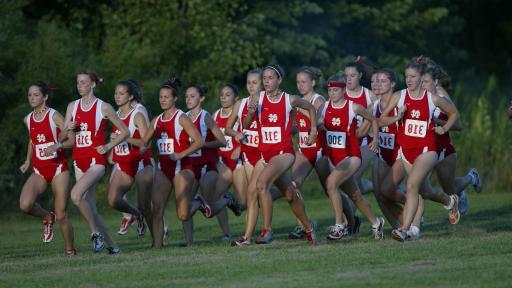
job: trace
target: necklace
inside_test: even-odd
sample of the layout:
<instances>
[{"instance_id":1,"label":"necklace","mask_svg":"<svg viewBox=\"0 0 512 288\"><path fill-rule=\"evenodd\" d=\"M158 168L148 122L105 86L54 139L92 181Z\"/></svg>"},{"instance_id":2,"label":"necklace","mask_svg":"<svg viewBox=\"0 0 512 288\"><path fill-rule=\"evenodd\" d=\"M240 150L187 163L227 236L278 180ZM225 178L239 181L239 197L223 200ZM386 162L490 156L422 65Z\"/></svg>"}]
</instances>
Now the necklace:
<instances>
[{"instance_id":1,"label":"necklace","mask_svg":"<svg viewBox=\"0 0 512 288\"><path fill-rule=\"evenodd\" d=\"M47 107L45 106L39 111L38 111L34 109L34 112L33 112L36 117L41 116L47 109Z\"/></svg>"},{"instance_id":2,"label":"necklace","mask_svg":"<svg viewBox=\"0 0 512 288\"><path fill-rule=\"evenodd\" d=\"M96 97L92 96L87 99L86 98L82 98L82 99L84 106L89 107L89 105L96 99L94 98Z\"/></svg>"}]
</instances>

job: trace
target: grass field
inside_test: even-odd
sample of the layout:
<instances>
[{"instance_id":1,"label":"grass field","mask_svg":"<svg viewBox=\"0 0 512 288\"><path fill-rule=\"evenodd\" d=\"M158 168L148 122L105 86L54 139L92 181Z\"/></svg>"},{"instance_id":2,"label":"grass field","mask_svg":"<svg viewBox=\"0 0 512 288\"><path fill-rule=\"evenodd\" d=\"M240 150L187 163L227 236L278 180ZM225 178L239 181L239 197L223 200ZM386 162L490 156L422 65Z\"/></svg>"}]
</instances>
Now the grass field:
<instances>
[{"instance_id":1,"label":"grass field","mask_svg":"<svg viewBox=\"0 0 512 288\"><path fill-rule=\"evenodd\" d=\"M360 233L352 239L335 243L325 240L327 227L332 224L331 210L326 198L306 199L308 213L318 221L320 244L316 247L310 247L306 241L285 239L295 223L285 201L279 200L275 206L273 227L277 237L271 245L234 248L220 240L221 233L215 220L206 221L199 213L195 217L195 246L182 248L183 236L172 208L167 211L166 218L171 227L171 236L163 250L153 250L149 248L150 239L148 234L141 239L136 238L134 226L126 236L115 236L123 251L120 255L92 254L88 230L75 209L71 209L78 255L74 257L66 257L63 252L63 244L59 228L53 243L43 244L41 240L42 227L36 219L16 213L7 214L2 219L2 234L0 244L0 287L198 287L343 287L366 287L370 286L391 287L411 286L422 287L512 287L512 193L470 195L470 212L455 226L449 226L446 211L439 205L428 203L426 211L426 223L420 239L402 244L391 240L389 225L386 230L386 240L376 241L371 238L370 226L367 221L363 222ZM102 211L112 232L117 231L120 215L104 207ZM232 233L238 236L243 232L243 219L231 217Z\"/></svg>"}]
</instances>

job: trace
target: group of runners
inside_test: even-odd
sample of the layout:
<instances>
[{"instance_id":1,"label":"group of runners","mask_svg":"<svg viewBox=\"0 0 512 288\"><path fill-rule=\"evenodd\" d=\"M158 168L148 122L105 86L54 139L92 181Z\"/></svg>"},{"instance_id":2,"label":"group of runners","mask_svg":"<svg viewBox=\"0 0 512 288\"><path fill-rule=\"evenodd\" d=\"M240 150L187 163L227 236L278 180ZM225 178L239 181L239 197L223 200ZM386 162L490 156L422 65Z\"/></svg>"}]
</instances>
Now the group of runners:
<instances>
[{"instance_id":1,"label":"group of runners","mask_svg":"<svg viewBox=\"0 0 512 288\"><path fill-rule=\"evenodd\" d=\"M359 232L361 220L356 214L357 209L368 220L374 239L384 239L385 222L392 227L391 238L402 242L419 237L424 211L424 200L432 200L445 206L450 224L456 224L468 208L466 188L471 184L478 193L482 190L482 182L476 169L470 169L466 175L456 176L457 154L448 134L461 129L459 114L449 95L450 88L449 77L439 65L427 57L413 58L404 71L406 88L397 91L397 74L390 68L375 69L358 58L327 79L327 98L317 93L322 73L317 67L302 66L295 75L299 96L287 93L280 88L286 72L278 65L272 64L248 71L246 78L247 97L241 99L239 87L227 83L218 93L221 107L212 114L202 108L208 92L206 87L194 83L183 88L177 77L166 80L159 89L160 114L152 119L142 102L142 87L133 79L118 81L114 94L115 109L95 95L94 89L104 81L93 72L79 72L76 77L79 99L68 104L65 116L48 106L50 91L46 83L37 80L28 87L28 101L33 111L24 118L30 136L25 163L19 168L23 173L32 170L21 191L20 208L23 212L41 218L44 226L43 241L50 242L54 237L53 226L58 221L63 235L66 255L75 255L72 226L66 213L66 204L69 196L89 226L94 252L106 251L115 255L121 250L96 208L96 185L106 174L108 162L113 165L107 190L109 206L123 213L119 234L124 235L133 223L139 237L150 231L153 247L161 248L169 232L163 216L170 196L174 192L177 218L181 221L187 245L193 244L193 217L198 210L207 218L217 218L225 241L232 241L226 207L239 217L245 210L245 232L231 245L269 244L273 239L272 220L274 200L282 197L287 201L298 225L288 234L290 239L306 239L315 246L319 237L316 223L307 211L301 189L311 171L315 170L333 213L332 224L326 236L331 241L341 240ZM38 196L44 192L50 184L55 198L54 211L48 211L37 203ZM370 204L365 195L369 189L373 192L383 217ZM72 150L72 160L76 182L70 179L66 149ZM138 205L131 204L125 196L135 183ZM253 238L260 211L263 226L257 238ZM175 106L184 94L187 113ZM441 187L432 187L429 180L434 172ZM368 169L372 169L372 181L362 177Z\"/></svg>"}]
</instances>

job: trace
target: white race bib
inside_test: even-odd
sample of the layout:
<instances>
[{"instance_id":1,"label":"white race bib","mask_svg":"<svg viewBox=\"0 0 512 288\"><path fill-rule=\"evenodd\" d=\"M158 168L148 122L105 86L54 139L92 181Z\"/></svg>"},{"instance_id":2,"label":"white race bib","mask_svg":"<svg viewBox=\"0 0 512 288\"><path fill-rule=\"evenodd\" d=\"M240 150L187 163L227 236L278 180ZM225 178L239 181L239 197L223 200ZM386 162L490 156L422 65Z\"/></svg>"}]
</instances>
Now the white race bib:
<instances>
[{"instance_id":1,"label":"white race bib","mask_svg":"<svg viewBox=\"0 0 512 288\"><path fill-rule=\"evenodd\" d=\"M249 130L244 129L243 132L247 141L244 141L244 144L251 147L258 147L259 143L259 136L257 131Z\"/></svg>"},{"instance_id":2,"label":"white race bib","mask_svg":"<svg viewBox=\"0 0 512 288\"><path fill-rule=\"evenodd\" d=\"M262 139L262 143L269 144L276 144L281 142L281 128L279 127L261 127Z\"/></svg>"},{"instance_id":3,"label":"white race bib","mask_svg":"<svg viewBox=\"0 0 512 288\"><path fill-rule=\"evenodd\" d=\"M128 142L124 141L115 146L114 151L115 154L119 156L126 156L130 154Z\"/></svg>"},{"instance_id":4,"label":"white race bib","mask_svg":"<svg viewBox=\"0 0 512 288\"><path fill-rule=\"evenodd\" d=\"M332 148L336 148L345 149L346 147L346 132L328 131L327 130L326 136L327 146Z\"/></svg>"},{"instance_id":5,"label":"white race bib","mask_svg":"<svg viewBox=\"0 0 512 288\"><path fill-rule=\"evenodd\" d=\"M299 132L299 147L302 148L309 148L316 147L316 143L314 143L311 145L307 145L307 142L309 137L309 133L307 132Z\"/></svg>"},{"instance_id":6,"label":"white race bib","mask_svg":"<svg viewBox=\"0 0 512 288\"><path fill-rule=\"evenodd\" d=\"M224 147L220 147L219 150L225 152L231 151L233 149L233 145L232 138L233 137L225 135L225 128L220 128L220 129L224 135L224 137L226 141L226 146Z\"/></svg>"},{"instance_id":7,"label":"white race bib","mask_svg":"<svg viewBox=\"0 0 512 288\"><path fill-rule=\"evenodd\" d=\"M219 151L227 152L233 150L234 147L233 146L232 137L230 136L225 136L226 144L226 146L224 147L220 147Z\"/></svg>"},{"instance_id":8,"label":"white race bib","mask_svg":"<svg viewBox=\"0 0 512 288\"><path fill-rule=\"evenodd\" d=\"M426 138L425 137L427 133L427 126L428 126L426 121L415 120L411 119L406 119L405 126L405 135L413 137L424 138Z\"/></svg>"},{"instance_id":9,"label":"white race bib","mask_svg":"<svg viewBox=\"0 0 512 288\"><path fill-rule=\"evenodd\" d=\"M89 131L78 131L75 135L75 142L77 147L81 148L85 147L89 147L92 145L92 141L91 132Z\"/></svg>"},{"instance_id":10,"label":"white race bib","mask_svg":"<svg viewBox=\"0 0 512 288\"><path fill-rule=\"evenodd\" d=\"M168 138L165 138L157 140L157 145L159 150L159 154L162 155L169 155L174 153L174 139Z\"/></svg>"},{"instance_id":11,"label":"white race bib","mask_svg":"<svg viewBox=\"0 0 512 288\"><path fill-rule=\"evenodd\" d=\"M393 134L381 132L379 132L379 147L386 149L393 150L395 145L395 135Z\"/></svg>"},{"instance_id":12,"label":"white race bib","mask_svg":"<svg viewBox=\"0 0 512 288\"><path fill-rule=\"evenodd\" d=\"M47 143L35 145L36 157L41 160L46 160L53 159L57 157L57 153L53 153L52 155L48 156L45 155L46 151L46 149L50 146L55 144L54 142L51 142Z\"/></svg>"}]
</instances>

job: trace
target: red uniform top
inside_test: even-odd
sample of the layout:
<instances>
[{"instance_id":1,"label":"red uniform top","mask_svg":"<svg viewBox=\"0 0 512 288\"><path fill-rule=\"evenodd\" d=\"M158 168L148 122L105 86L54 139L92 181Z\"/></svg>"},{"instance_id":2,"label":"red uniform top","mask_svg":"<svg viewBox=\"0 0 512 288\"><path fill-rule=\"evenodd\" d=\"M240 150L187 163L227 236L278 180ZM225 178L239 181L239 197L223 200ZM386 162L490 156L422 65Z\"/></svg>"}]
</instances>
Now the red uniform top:
<instances>
[{"instance_id":1,"label":"red uniform top","mask_svg":"<svg viewBox=\"0 0 512 288\"><path fill-rule=\"evenodd\" d=\"M158 157L159 161L171 161L169 155L176 153L182 152L190 146L189 136L184 130L182 126L180 125L179 120L183 112L178 109L172 117L168 120L163 120L163 113L159 115L157 119L154 124L154 134L157 140L156 143L159 153Z\"/></svg>"},{"instance_id":2,"label":"red uniform top","mask_svg":"<svg viewBox=\"0 0 512 288\"><path fill-rule=\"evenodd\" d=\"M256 114L254 114L252 120L250 127L247 129L242 129L243 134L245 135L245 139L242 143L241 151L244 152L250 151L251 152L260 151L258 150L259 144L259 129L258 118ZM238 113L239 126L243 128L243 120L247 117L248 111L249 97L242 99Z\"/></svg>"},{"instance_id":3,"label":"red uniform top","mask_svg":"<svg viewBox=\"0 0 512 288\"><path fill-rule=\"evenodd\" d=\"M401 96L397 106L399 108L407 104L407 110L401 122L399 127L398 142L403 149L411 149L427 147L435 147L435 134L433 130L434 127L432 119L433 113L436 107L432 101L431 93L425 91L420 99L414 99L410 97L408 89L401 90Z\"/></svg>"},{"instance_id":4,"label":"red uniform top","mask_svg":"<svg viewBox=\"0 0 512 288\"><path fill-rule=\"evenodd\" d=\"M97 98L89 110L84 110L81 105L81 99L74 102L74 105L72 117L75 123L75 141L73 149L72 158L73 160L80 159L84 159L101 158L106 156L100 154L96 151L96 147L103 145L105 145L105 127L107 122L102 113L101 108L103 101Z\"/></svg>"},{"instance_id":5,"label":"red uniform top","mask_svg":"<svg viewBox=\"0 0 512 288\"><path fill-rule=\"evenodd\" d=\"M353 101L348 100L340 107L334 107L332 101L327 101L325 104L321 114L324 119L324 125L327 131L326 134L326 152L334 166L342 160L349 156L360 154L359 147L359 139L356 137L357 121L355 121L356 115L353 110Z\"/></svg>"},{"instance_id":6,"label":"red uniform top","mask_svg":"<svg viewBox=\"0 0 512 288\"><path fill-rule=\"evenodd\" d=\"M192 165L198 165L207 163L212 162L216 162L217 158L217 150L213 148L202 148L189 155ZM205 122L205 118L208 112L204 110L200 110L202 111L197 115L195 119L192 119L194 125L199 131L204 142L208 142L215 141L215 138L211 131L207 126Z\"/></svg>"},{"instance_id":7,"label":"red uniform top","mask_svg":"<svg viewBox=\"0 0 512 288\"><path fill-rule=\"evenodd\" d=\"M130 144L125 140L120 143L114 147L113 154L113 158L114 162L127 161L129 162L141 160L141 155L138 147ZM140 112L134 107L124 118L120 118L123 122L128 128L130 134L129 135L130 138L140 139L141 137L139 131L135 125L134 121L135 115ZM120 131L114 126L112 130L113 133L120 134ZM119 117L119 110L117 113Z\"/></svg>"},{"instance_id":8,"label":"red uniform top","mask_svg":"<svg viewBox=\"0 0 512 288\"><path fill-rule=\"evenodd\" d=\"M63 150L61 148L55 153L49 156L45 156L46 148L58 142L58 135L61 133L53 119L53 116L56 111L50 107L46 112L42 120L40 121L35 120L33 112L27 115L25 119L25 122L29 131L29 135L32 143L32 163L33 167L40 167L51 164L57 164L66 161L66 156Z\"/></svg>"},{"instance_id":9,"label":"red uniform top","mask_svg":"<svg viewBox=\"0 0 512 288\"><path fill-rule=\"evenodd\" d=\"M324 147L325 143L325 134L323 130L319 130L315 143L309 146L306 144L308 139L311 126L311 120L304 113L297 109L296 116L296 121L299 133L299 146L298 144L299 151L303 152L303 150L311 149L312 150L318 150ZM323 98L320 94L315 94L312 98L310 103L313 105L316 100L320 97Z\"/></svg>"},{"instance_id":10,"label":"red uniform top","mask_svg":"<svg viewBox=\"0 0 512 288\"><path fill-rule=\"evenodd\" d=\"M277 102L272 102L268 97L268 96L264 90L260 95L258 110L258 116L260 126L259 133L261 141L259 145L260 151L274 151L293 150L292 145L292 108L290 102L290 95L284 92L282 92Z\"/></svg>"},{"instance_id":11,"label":"red uniform top","mask_svg":"<svg viewBox=\"0 0 512 288\"><path fill-rule=\"evenodd\" d=\"M226 140L226 145L225 147L221 147L219 148L218 155L225 158L230 158L232 153L236 148L240 146L239 142L233 140L231 136L224 135L224 136ZM222 108L221 108L214 113L213 117L220 129L223 133L224 134L228 118L229 118L232 112L229 113L226 117L222 116ZM238 123L239 122L235 123L233 129L234 131L238 131L239 127Z\"/></svg>"},{"instance_id":12,"label":"red uniform top","mask_svg":"<svg viewBox=\"0 0 512 288\"><path fill-rule=\"evenodd\" d=\"M368 89L364 87L362 87L361 91L359 96L355 97L350 97L346 89L344 95L345 99L350 100L362 106L366 109L371 105L372 101L370 97L370 93ZM368 136L366 137L361 138L361 146L364 146L371 142L371 137ZM357 115L356 117L357 123L357 128L361 127L362 123L363 123L364 119L361 115Z\"/></svg>"},{"instance_id":13,"label":"red uniform top","mask_svg":"<svg viewBox=\"0 0 512 288\"><path fill-rule=\"evenodd\" d=\"M446 133L442 135L435 134L436 139L436 143L437 149L443 149L452 145L451 140L449 133L448 131L447 133ZM437 120L441 120L446 121L448 120L448 116L438 108L437 107L434 111L434 122L437 122Z\"/></svg>"},{"instance_id":14,"label":"red uniform top","mask_svg":"<svg viewBox=\"0 0 512 288\"><path fill-rule=\"evenodd\" d=\"M380 149L393 150L397 147L396 142L397 138L399 125L396 121L395 123L385 126L379 128L379 136L378 141ZM373 113L374 118L380 118L383 110L381 106L381 102L379 98L374 104ZM393 117L397 115L397 109L396 107L392 109L388 116Z\"/></svg>"}]
</instances>

